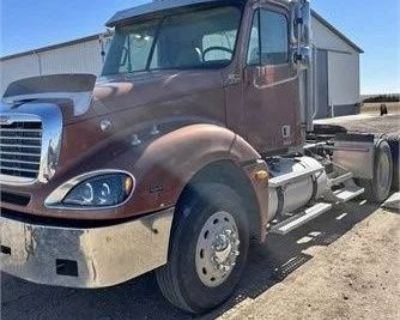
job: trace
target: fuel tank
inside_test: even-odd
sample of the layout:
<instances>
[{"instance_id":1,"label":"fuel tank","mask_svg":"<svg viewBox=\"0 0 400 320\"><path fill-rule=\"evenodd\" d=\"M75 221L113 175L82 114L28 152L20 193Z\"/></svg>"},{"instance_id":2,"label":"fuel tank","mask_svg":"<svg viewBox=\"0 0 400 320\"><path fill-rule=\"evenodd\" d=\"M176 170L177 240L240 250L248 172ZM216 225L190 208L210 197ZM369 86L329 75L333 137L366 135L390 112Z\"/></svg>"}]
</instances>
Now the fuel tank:
<instances>
[{"instance_id":1,"label":"fuel tank","mask_svg":"<svg viewBox=\"0 0 400 320\"><path fill-rule=\"evenodd\" d=\"M269 188L269 217L272 218L278 214L283 213L291 213L305 206L314 200L318 199L328 189L327 180L327 175L321 164L313 158L309 157L297 157L295 158L273 158L269 163L270 174L273 179L278 177L283 178L290 175L294 177L292 182L290 182L278 188ZM305 172L314 169L319 169L318 173L304 176L303 178L295 178L296 174L301 175Z\"/></svg>"}]
</instances>

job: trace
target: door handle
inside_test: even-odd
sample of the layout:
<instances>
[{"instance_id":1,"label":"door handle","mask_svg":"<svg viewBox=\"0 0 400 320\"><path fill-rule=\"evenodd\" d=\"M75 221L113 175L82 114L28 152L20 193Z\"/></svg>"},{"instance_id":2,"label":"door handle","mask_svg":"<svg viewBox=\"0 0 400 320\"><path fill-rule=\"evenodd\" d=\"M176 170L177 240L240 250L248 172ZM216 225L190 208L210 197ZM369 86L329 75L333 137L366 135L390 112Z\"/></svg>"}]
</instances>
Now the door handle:
<instances>
[{"instance_id":1,"label":"door handle","mask_svg":"<svg viewBox=\"0 0 400 320\"><path fill-rule=\"evenodd\" d=\"M256 68L255 79L255 83L259 85L261 85L265 83L266 69L263 67L258 67Z\"/></svg>"}]
</instances>

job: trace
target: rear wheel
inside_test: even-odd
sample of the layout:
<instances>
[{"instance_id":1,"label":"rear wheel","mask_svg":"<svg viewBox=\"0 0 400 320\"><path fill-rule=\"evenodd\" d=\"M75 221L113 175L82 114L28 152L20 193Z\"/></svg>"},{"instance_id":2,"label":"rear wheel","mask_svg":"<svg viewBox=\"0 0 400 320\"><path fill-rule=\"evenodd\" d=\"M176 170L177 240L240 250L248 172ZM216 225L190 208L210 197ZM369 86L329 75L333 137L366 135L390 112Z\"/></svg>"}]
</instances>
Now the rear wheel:
<instances>
[{"instance_id":1,"label":"rear wheel","mask_svg":"<svg viewBox=\"0 0 400 320\"><path fill-rule=\"evenodd\" d=\"M367 199L373 202L380 203L387 199L389 195L391 188L393 176L393 161L392 157L391 150L387 141L383 140L375 147L374 172L374 176L372 180L366 180L364 179L360 180L360 185L365 188L365 194Z\"/></svg>"},{"instance_id":2,"label":"rear wheel","mask_svg":"<svg viewBox=\"0 0 400 320\"><path fill-rule=\"evenodd\" d=\"M176 219L170 245L169 259L167 265L157 270L157 279L161 290L165 297L174 305L186 311L193 313L202 313L216 307L229 298L239 281L246 262L249 243L249 232L248 223L245 211L237 194L227 186L216 184L197 185L194 191L186 192L176 212Z\"/></svg>"}]
</instances>

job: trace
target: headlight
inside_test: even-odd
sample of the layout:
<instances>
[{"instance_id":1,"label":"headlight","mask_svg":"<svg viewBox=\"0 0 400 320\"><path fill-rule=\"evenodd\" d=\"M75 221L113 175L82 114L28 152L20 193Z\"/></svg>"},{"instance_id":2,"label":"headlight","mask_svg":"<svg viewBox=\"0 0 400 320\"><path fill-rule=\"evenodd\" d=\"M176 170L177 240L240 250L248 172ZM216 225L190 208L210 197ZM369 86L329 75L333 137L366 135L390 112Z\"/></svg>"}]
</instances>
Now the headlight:
<instances>
[{"instance_id":1,"label":"headlight","mask_svg":"<svg viewBox=\"0 0 400 320\"><path fill-rule=\"evenodd\" d=\"M75 177L61 185L48 196L45 201L45 206L49 208L53 208L65 210L74 210L80 208L90 210L94 210L97 208L106 208L121 205L128 200L134 191L135 187L135 178L127 171L111 169L104 169L96 171L88 172L79 176Z\"/></svg>"},{"instance_id":2,"label":"headlight","mask_svg":"<svg viewBox=\"0 0 400 320\"><path fill-rule=\"evenodd\" d=\"M70 191L68 193L62 201L62 205L71 206L96 207L106 207L118 205L124 202L129 196L131 194L134 187L134 182L132 177L126 174L119 173L117 174L107 174L90 178L79 183Z\"/></svg>"}]
</instances>

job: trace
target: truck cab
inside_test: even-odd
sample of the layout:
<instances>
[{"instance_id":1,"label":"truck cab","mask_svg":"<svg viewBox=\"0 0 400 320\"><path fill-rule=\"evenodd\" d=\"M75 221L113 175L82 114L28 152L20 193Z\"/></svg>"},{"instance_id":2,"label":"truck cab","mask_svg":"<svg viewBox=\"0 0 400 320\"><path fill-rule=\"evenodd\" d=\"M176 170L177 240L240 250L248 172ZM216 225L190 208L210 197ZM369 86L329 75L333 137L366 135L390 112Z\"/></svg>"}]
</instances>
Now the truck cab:
<instances>
[{"instance_id":1,"label":"truck cab","mask_svg":"<svg viewBox=\"0 0 400 320\"><path fill-rule=\"evenodd\" d=\"M139 16L124 23L118 13L107 25L115 27L115 33L102 76L114 76L118 74L144 73L151 77L162 77L168 81L168 92L176 105L174 94L184 82L189 87L180 89L192 93L192 99L199 99L193 103L197 110L181 110L182 115L195 112L205 114L207 118L220 122L224 126L238 133L254 146L260 152L271 152L285 148L293 148L302 144L299 90L297 70L292 58L292 49L290 45L290 10L284 7L265 3L240 1L221 2L217 1L204 1L201 6L194 6L189 0L186 10L165 10L152 18ZM163 101L166 93L161 92ZM208 114L212 109L216 114Z\"/></svg>"},{"instance_id":2,"label":"truck cab","mask_svg":"<svg viewBox=\"0 0 400 320\"><path fill-rule=\"evenodd\" d=\"M162 292L171 303L188 312L201 313L216 307L229 298L239 281L244 268L251 239L264 243L268 231L284 235L335 206L365 193L370 199L380 202L388 196L392 180L393 164L390 147L384 137L348 133L342 130L314 129L312 120L315 110L309 2L305 0L166 0L154 2L116 13L106 24L115 31L100 78L85 74L45 76L20 80L10 85L3 97L0 112L1 210L1 268L5 272L36 283L79 288L99 288L119 284L154 270Z\"/></svg>"}]
</instances>

